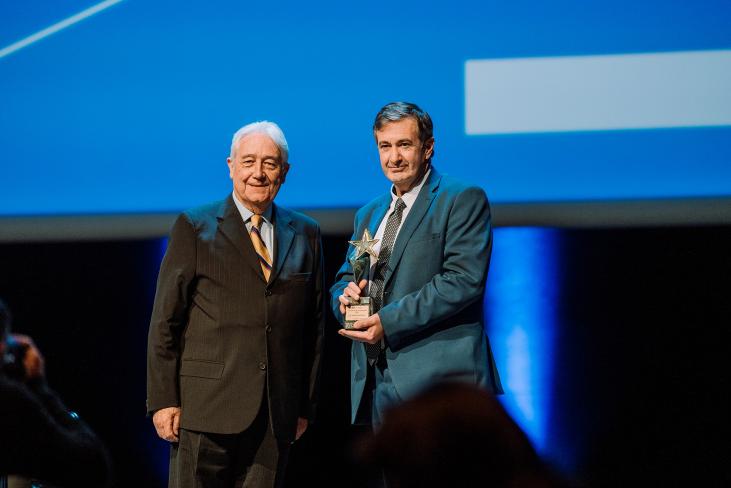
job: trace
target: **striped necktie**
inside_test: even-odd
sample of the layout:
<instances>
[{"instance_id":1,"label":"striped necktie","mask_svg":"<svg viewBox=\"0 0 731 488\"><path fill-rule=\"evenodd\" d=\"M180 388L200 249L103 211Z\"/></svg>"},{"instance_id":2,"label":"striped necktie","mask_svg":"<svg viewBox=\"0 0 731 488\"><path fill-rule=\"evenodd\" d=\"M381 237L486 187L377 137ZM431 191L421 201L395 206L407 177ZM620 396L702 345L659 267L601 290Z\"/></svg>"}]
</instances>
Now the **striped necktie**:
<instances>
[{"instance_id":1,"label":"striped necktie","mask_svg":"<svg viewBox=\"0 0 731 488\"><path fill-rule=\"evenodd\" d=\"M391 255L396 237L401 224L402 215L406 205L402 199L398 198L395 203L393 212L389 215L384 232L382 241L374 274L369 287L369 295L373 301L373 312L376 313L382 306L383 302L384 278L389 259ZM373 366L384 346L383 341L379 341L378 343L374 344L365 343L366 353L369 363Z\"/></svg>"},{"instance_id":2,"label":"striped necktie","mask_svg":"<svg viewBox=\"0 0 731 488\"><path fill-rule=\"evenodd\" d=\"M261 215L255 214L251 216L251 223L250 236L261 266L265 280L268 282L271 273L272 261L268 250L261 236L260 230L263 219Z\"/></svg>"}]
</instances>

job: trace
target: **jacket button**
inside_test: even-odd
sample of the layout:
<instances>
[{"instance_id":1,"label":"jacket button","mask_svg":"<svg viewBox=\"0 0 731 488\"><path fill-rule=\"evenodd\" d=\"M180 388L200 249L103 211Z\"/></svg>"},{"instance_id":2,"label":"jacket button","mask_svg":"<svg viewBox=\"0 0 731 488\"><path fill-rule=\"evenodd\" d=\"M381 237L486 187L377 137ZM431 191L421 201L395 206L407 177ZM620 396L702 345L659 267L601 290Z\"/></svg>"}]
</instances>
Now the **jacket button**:
<instances>
[{"instance_id":1,"label":"jacket button","mask_svg":"<svg viewBox=\"0 0 731 488\"><path fill-rule=\"evenodd\" d=\"M259 365L259 369L263 371L266 370L266 364L264 362L260 362Z\"/></svg>"},{"instance_id":2,"label":"jacket button","mask_svg":"<svg viewBox=\"0 0 731 488\"><path fill-rule=\"evenodd\" d=\"M272 329L273 328L269 325L267 325L265 330L266 330L267 333L271 333Z\"/></svg>"},{"instance_id":3,"label":"jacket button","mask_svg":"<svg viewBox=\"0 0 731 488\"><path fill-rule=\"evenodd\" d=\"M271 290L267 289L266 291L265 289L265 296L268 297L272 295L272 294Z\"/></svg>"}]
</instances>

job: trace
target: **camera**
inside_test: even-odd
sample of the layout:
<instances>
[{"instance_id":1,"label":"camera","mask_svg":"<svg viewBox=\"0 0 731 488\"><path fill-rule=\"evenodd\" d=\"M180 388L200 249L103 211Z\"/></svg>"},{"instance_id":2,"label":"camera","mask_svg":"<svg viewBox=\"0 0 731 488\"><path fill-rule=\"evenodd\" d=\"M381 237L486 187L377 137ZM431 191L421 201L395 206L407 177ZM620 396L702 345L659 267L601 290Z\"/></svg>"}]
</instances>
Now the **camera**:
<instances>
[{"instance_id":1,"label":"camera","mask_svg":"<svg viewBox=\"0 0 731 488\"><path fill-rule=\"evenodd\" d=\"M23 381L27 378L24 363L25 356L29 347L27 344L20 343L14 340L9 336L5 344L5 348L2 355L2 361L0 365L0 371L8 378L18 381Z\"/></svg>"},{"instance_id":2,"label":"camera","mask_svg":"<svg viewBox=\"0 0 731 488\"><path fill-rule=\"evenodd\" d=\"M12 337L10 333L12 318L10 310L3 300L0 298L0 343L4 343L4 347L0 359L0 373L13 380L22 381L26 380L26 373L24 363L25 356L29 347L27 344L20 343Z\"/></svg>"}]
</instances>

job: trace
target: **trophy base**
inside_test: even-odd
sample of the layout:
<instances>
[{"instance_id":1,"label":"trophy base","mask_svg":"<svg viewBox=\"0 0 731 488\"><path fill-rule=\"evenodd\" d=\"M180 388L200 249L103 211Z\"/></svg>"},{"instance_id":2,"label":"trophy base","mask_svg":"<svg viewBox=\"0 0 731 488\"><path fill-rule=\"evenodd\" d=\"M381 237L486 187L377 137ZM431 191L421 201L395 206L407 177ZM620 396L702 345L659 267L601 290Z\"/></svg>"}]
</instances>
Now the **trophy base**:
<instances>
[{"instance_id":1,"label":"trophy base","mask_svg":"<svg viewBox=\"0 0 731 488\"><path fill-rule=\"evenodd\" d=\"M359 320L364 319L372 315L372 303L370 297L361 297L359 301L346 307L344 325L344 329L352 329L354 323Z\"/></svg>"}]
</instances>

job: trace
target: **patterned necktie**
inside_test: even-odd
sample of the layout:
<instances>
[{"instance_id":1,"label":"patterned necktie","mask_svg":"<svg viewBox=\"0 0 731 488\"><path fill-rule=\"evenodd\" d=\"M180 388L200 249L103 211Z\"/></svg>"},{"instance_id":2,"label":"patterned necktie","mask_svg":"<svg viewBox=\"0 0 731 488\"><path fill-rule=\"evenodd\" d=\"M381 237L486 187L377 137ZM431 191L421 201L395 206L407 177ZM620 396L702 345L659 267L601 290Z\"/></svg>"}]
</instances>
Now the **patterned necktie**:
<instances>
[{"instance_id":1,"label":"patterned necktie","mask_svg":"<svg viewBox=\"0 0 731 488\"><path fill-rule=\"evenodd\" d=\"M383 301L383 297L384 277L397 233L401 223L403 211L407 206L400 197L396 200L394 210L388 218L383 236L383 238L373 276L370 284L369 295L373 301L373 312L375 313L382 307ZM375 344L365 343L366 352L370 365L374 364L383 347L383 340Z\"/></svg>"},{"instance_id":2,"label":"patterned necktie","mask_svg":"<svg viewBox=\"0 0 731 488\"><path fill-rule=\"evenodd\" d=\"M263 219L261 215L255 214L251 216L251 223L250 236L255 250L258 256L261 267L264 275L265 281L269 281L270 273L271 275L272 261L269 252L261 236L260 230Z\"/></svg>"}]
</instances>

